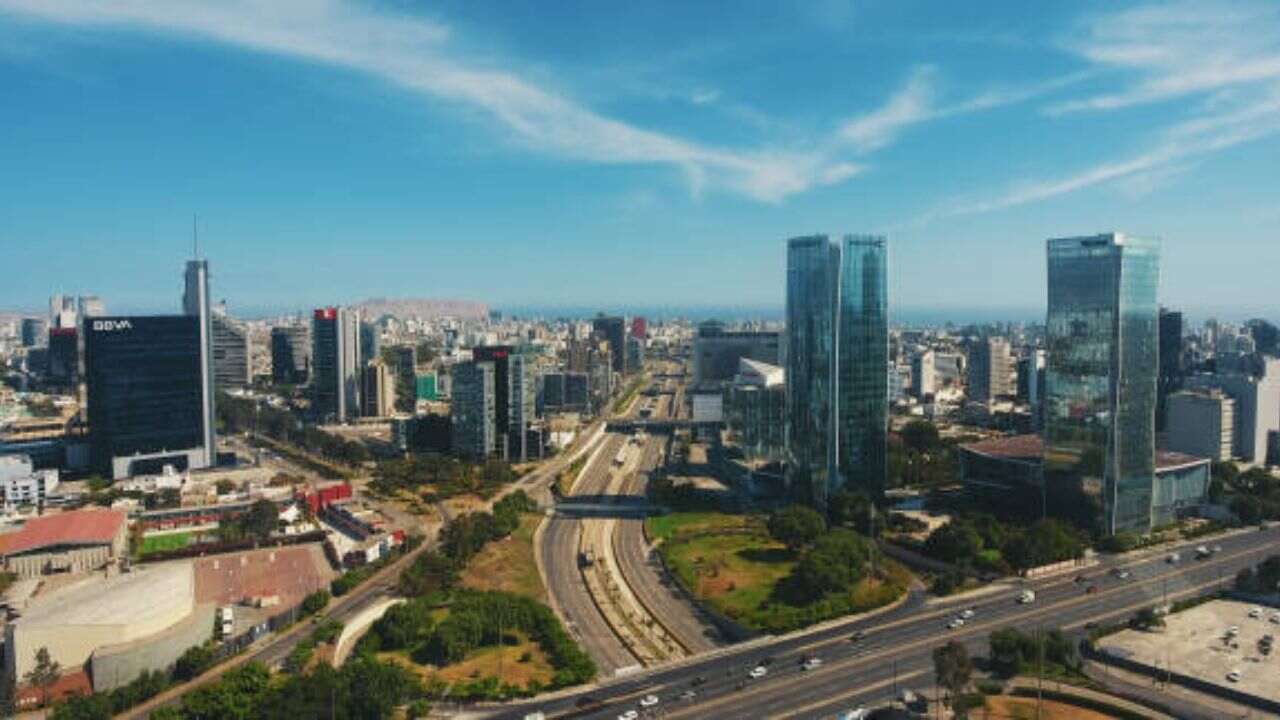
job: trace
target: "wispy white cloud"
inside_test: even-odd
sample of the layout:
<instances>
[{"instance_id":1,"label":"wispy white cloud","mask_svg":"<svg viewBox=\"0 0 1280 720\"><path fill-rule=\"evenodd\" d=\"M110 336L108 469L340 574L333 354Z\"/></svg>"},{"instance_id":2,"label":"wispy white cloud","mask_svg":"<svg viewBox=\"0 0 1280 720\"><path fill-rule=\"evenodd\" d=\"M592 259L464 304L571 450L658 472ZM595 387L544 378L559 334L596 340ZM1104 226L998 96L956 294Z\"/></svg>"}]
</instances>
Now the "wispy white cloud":
<instances>
[{"instance_id":1,"label":"wispy white cloud","mask_svg":"<svg viewBox=\"0 0 1280 720\"><path fill-rule=\"evenodd\" d=\"M1099 185L1109 185L1130 197L1149 193L1187 171L1207 156L1236 146L1280 134L1280 5L1199 3L1146 6L1092 17L1082 24L1083 32L1066 46L1089 62L1094 77L1123 70L1131 81L1119 89L1049 106L1048 113L1055 115L1088 111L1112 111L1144 104L1182 100L1182 106L1169 113L1176 120L1148 132L1143 148L1057 178L1019 181L992 198L952 200L925 218L988 212L1039 201Z\"/></svg>"},{"instance_id":2,"label":"wispy white cloud","mask_svg":"<svg viewBox=\"0 0 1280 720\"><path fill-rule=\"evenodd\" d=\"M147 0L0 0L0 11L54 23L129 29L195 38L363 72L426 97L482 110L504 127L511 138L538 152L598 163L670 165L681 170L696 193L707 187L729 190L772 203L818 186L839 182L859 173L860 166L817 152L724 148L642 128L601 114L500 67L492 61L464 57L450 44L448 27L423 19L388 15L338 0L274 0L265 3L252 0L166 0L160 3Z\"/></svg>"},{"instance_id":3,"label":"wispy white cloud","mask_svg":"<svg viewBox=\"0 0 1280 720\"><path fill-rule=\"evenodd\" d=\"M1051 106L1051 113L1108 110L1161 101L1233 87L1280 81L1280 4L1269 2L1224 3L1220 2L1185 2L1144 6L1094 17L1082 24L1081 30L1064 42L1065 47L1099 67L1133 77L1135 81L1116 91L1092 95Z\"/></svg>"},{"instance_id":4,"label":"wispy white cloud","mask_svg":"<svg viewBox=\"0 0 1280 720\"><path fill-rule=\"evenodd\" d=\"M713 104L719 100L721 96L721 91L713 89L708 89L695 92L690 97L690 102L696 105L708 105Z\"/></svg>"},{"instance_id":5,"label":"wispy white cloud","mask_svg":"<svg viewBox=\"0 0 1280 720\"><path fill-rule=\"evenodd\" d=\"M898 90L880 107L866 114L845 121L837 130L837 137L864 154L884 148L894 142L902 132L918 124L1023 103L1076 83L1090 76L1088 70L1020 87L993 88L962 100L945 103L938 102L937 69L930 64L915 68L903 86Z\"/></svg>"}]
</instances>

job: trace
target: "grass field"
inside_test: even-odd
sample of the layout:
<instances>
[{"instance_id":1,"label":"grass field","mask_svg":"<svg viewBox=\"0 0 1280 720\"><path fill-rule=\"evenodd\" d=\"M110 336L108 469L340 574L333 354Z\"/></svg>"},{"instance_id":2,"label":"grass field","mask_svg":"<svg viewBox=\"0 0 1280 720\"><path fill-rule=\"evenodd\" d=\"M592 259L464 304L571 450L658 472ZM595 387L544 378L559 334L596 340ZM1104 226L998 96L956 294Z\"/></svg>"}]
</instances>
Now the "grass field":
<instances>
[{"instance_id":1,"label":"grass field","mask_svg":"<svg viewBox=\"0 0 1280 720\"><path fill-rule=\"evenodd\" d=\"M1019 720L1037 720L1037 704L1035 699L1000 696L993 696L986 699L986 710L995 718L1007 718ZM1045 700L1042 704L1042 711L1039 716L1040 720L1107 720L1110 716L1105 714L1057 702ZM980 711L972 711L973 715L978 716Z\"/></svg>"},{"instance_id":2,"label":"grass field","mask_svg":"<svg viewBox=\"0 0 1280 720\"><path fill-rule=\"evenodd\" d=\"M533 598L545 604L547 600L547 592L543 584L534 558L533 535L543 517L537 513L528 513L522 517L520 526L508 537L488 544L468 564L460 579L462 586L478 590L492 590L503 591Z\"/></svg>"},{"instance_id":3,"label":"grass field","mask_svg":"<svg viewBox=\"0 0 1280 720\"><path fill-rule=\"evenodd\" d=\"M181 549L187 547L190 543L191 538L189 533L182 532L169 534L144 537L140 549L140 554L145 556L153 553Z\"/></svg>"},{"instance_id":4,"label":"grass field","mask_svg":"<svg viewBox=\"0 0 1280 720\"><path fill-rule=\"evenodd\" d=\"M484 647L471 652L462 662L440 668L415 664L402 651L378 653L379 659L400 663L426 680L433 676L450 684L471 681L488 677L497 677L509 684L520 687L527 687L530 682L536 681L545 685L550 683L554 675L554 670L539 646L521 632L513 632L509 634L514 641L507 645Z\"/></svg>"},{"instance_id":5,"label":"grass field","mask_svg":"<svg viewBox=\"0 0 1280 720\"><path fill-rule=\"evenodd\" d=\"M798 560L797 555L769 537L760 517L690 512L650 518L647 522L651 537L664 539L661 549L665 562L683 586L712 608L748 627L771 632L790 630L844 614L865 611L888 604L904 593L911 580L910 573L895 563L883 560L875 575L869 575L844 594L819 598L796 599L794 590L788 581Z\"/></svg>"},{"instance_id":6,"label":"grass field","mask_svg":"<svg viewBox=\"0 0 1280 720\"><path fill-rule=\"evenodd\" d=\"M736 515L714 512L675 512L665 515L646 518L646 532L652 540L668 540L678 532L686 533L716 530L741 528L760 524L762 520L750 516Z\"/></svg>"}]
</instances>

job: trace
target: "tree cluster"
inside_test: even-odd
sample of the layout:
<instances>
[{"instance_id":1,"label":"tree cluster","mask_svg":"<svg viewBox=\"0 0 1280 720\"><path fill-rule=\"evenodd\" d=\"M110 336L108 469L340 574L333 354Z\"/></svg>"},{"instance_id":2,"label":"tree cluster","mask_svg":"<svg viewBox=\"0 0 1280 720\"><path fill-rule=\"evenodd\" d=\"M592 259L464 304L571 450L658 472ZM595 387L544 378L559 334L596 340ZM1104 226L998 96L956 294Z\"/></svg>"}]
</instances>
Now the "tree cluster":
<instances>
[{"instance_id":1,"label":"tree cluster","mask_svg":"<svg viewBox=\"0 0 1280 720\"><path fill-rule=\"evenodd\" d=\"M1280 555L1271 555L1255 567L1242 569L1236 577L1236 589L1244 592L1265 594L1280 593Z\"/></svg>"},{"instance_id":2,"label":"tree cluster","mask_svg":"<svg viewBox=\"0 0 1280 720\"><path fill-rule=\"evenodd\" d=\"M1000 573L1031 568L1055 562L1082 557L1086 548L1085 538L1073 527L1060 520L1052 518L1041 519L1025 528L1004 523L987 513L957 517L932 532L921 549L930 557L962 567Z\"/></svg>"},{"instance_id":3,"label":"tree cluster","mask_svg":"<svg viewBox=\"0 0 1280 720\"><path fill-rule=\"evenodd\" d=\"M1212 502L1225 503L1243 524L1257 524L1263 521L1280 519L1280 480L1263 468L1252 468L1241 473L1233 462L1214 463L1208 495Z\"/></svg>"},{"instance_id":4,"label":"tree cluster","mask_svg":"<svg viewBox=\"0 0 1280 720\"><path fill-rule=\"evenodd\" d=\"M429 486L431 492L423 494L424 500L433 501L464 494L475 494L481 497L490 497L504 486L516 480L517 476L510 465L504 461L492 460L477 464L435 453L424 453L401 459L383 461L378 464L371 486L377 491L388 495L400 490L419 492L424 486Z\"/></svg>"},{"instance_id":5,"label":"tree cluster","mask_svg":"<svg viewBox=\"0 0 1280 720\"><path fill-rule=\"evenodd\" d=\"M1034 671L1043 658L1044 668L1054 666L1068 670L1077 670L1080 666L1080 659L1075 645L1061 630L1055 629L1039 633L1027 633L1015 628L1003 628L992 632L989 636L989 661L993 670L1002 676L1009 677L1028 671Z\"/></svg>"},{"instance_id":6,"label":"tree cluster","mask_svg":"<svg viewBox=\"0 0 1280 720\"><path fill-rule=\"evenodd\" d=\"M223 433L255 432L277 441L293 445L332 461L354 466L369 460L370 454L366 446L360 442L346 440L305 424L291 412L259 404L253 399L236 397L221 393L216 404L217 421Z\"/></svg>"},{"instance_id":7,"label":"tree cluster","mask_svg":"<svg viewBox=\"0 0 1280 720\"><path fill-rule=\"evenodd\" d=\"M828 529L826 522L816 511L802 505L793 505L774 512L769 517L766 524L770 536L798 555L799 559L790 579L793 589L812 597L847 591L863 578L870 562L876 552L873 544L865 537L845 528Z\"/></svg>"},{"instance_id":8,"label":"tree cluster","mask_svg":"<svg viewBox=\"0 0 1280 720\"><path fill-rule=\"evenodd\" d=\"M937 486L958 481L957 465L953 443L942 440L935 425L927 420L913 420L905 425L896 437L890 439L887 459L889 482L892 487Z\"/></svg>"}]
</instances>

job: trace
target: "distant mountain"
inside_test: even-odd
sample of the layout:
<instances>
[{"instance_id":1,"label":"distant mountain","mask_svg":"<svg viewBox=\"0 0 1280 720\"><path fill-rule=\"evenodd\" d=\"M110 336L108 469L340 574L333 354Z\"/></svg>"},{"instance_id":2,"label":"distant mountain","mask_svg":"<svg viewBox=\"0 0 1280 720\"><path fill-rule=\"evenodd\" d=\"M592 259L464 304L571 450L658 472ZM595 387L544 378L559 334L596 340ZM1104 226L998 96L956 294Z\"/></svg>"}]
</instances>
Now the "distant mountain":
<instances>
[{"instance_id":1,"label":"distant mountain","mask_svg":"<svg viewBox=\"0 0 1280 720\"><path fill-rule=\"evenodd\" d=\"M422 318L453 317L479 319L487 318L488 308L487 304L471 301L446 299L382 298L372 298L360 302L355 305L364 317L375 318L387 315L403 318L417 317Z\"/></svg>"}]
</instances>

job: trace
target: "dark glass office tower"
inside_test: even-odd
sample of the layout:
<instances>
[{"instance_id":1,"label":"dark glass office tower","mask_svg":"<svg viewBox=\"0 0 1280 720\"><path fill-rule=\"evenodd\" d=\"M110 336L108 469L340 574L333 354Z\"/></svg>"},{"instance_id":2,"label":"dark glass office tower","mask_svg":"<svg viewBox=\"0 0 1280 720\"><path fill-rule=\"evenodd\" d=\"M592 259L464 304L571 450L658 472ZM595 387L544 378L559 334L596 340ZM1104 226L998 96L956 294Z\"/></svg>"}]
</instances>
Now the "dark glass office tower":
<instances>
[{"instance_id":1,"label":"dark glass office tower","mask_svg":"<svg viewBox=\"0 0 1280 720\"><path fill-rule=\"evenodd\" d=\"M888 351L886 278L886 243L883 237L847 236L840 245L821 235L795 238L788 242L786 386L786 436L789 485L823 508L829 495L847 485L878 496L884 491L888 400Z\"/></svg>"},{"instance_id":2,"label":"dark glass office tower","mask_svg":"<svg viewBox=\"0 0 1280 720\"><path fill-rule=\"evenodd\" d=\"M1047 244L1048 272L1047 356L1043 469L1047 507L1108 532L1150 529L1154 476L1154 435L1159 345L1157 293L1159 274L1159 242L1113 234L1049 240Z\"/></svg>"},{"instance_id":3,"label":"dark glass office tower","mask_svg":"<svg viewBox=\"0 0 1280 720\"><path fill-rule=\"evenodd\" d=\"M1181 312L1169 311L1161 308L1159 312L1159 363L1158 396L1156 427L1158 431L1165 431L1167 419L1166 414L1168 396L1182 388L1183 380L1182 348L1183 338L1183 316Z\"/></svg>"},{"instance_id":4,"label":"dark glass office tower","mask_svg":"<svg viewBox=\"0 0 1280 720\"><path fill-rule=\"evenodd\" d=\"M202 388L207 382L202 370L200 325L198 316L97 317L84 320L87 416L91 431L91 457L96 471L111 479L157 470L164 464L173 464L181 469L205 467L214 450L204 445L210 429L206 428Z\"/></svg>"},{"instance_id":5,"label":"dark glass office tower","mask_svg":"<svg viewBox=\"0 0 1280 720\"><path fill-rule=\"evenodd\" d=\"M592 320L593 332L596 336L608 342L612 361L612 369L621 375L628 373L627 358L626 336L627 336L625 323L622 317L609 317L601 315Z\"/></svg>"},{"instance_id":6,"label":"dark glass office tower","mask_svg":"<svg viewBox=\"0 0 1280 720\"><path fill-rule=\"evenodd\" d=\"M342 308L329 307L314 310L312 326L312 384L313 410L321 422L346 422L360 413L361 365L359 330L359 312Z\"/></svg>"}]
</instances>

